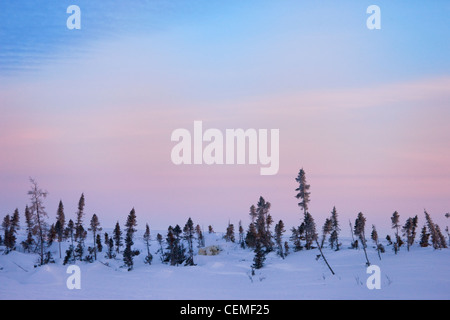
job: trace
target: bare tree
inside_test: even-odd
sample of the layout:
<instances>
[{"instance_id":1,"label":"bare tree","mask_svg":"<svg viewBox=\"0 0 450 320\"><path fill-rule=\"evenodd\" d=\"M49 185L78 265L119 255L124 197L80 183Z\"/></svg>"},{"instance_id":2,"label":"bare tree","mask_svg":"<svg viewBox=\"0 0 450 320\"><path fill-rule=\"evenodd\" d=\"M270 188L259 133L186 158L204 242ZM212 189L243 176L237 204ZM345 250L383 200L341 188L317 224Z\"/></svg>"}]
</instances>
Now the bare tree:
<instances>
[{"instance_id":1,"label":"bare tree","mask_svg":"<svg viewBox=\"0 0 450 320\"><path fill-rule=\"evenodd\" d=\"M28 192L29 197L30 195L31 204L29 208L31 214L34 219L34 224L37 230L36 231L39 237L40 253L40 265L44 265L44 256L45 228L46 224L44 218L48 217L45 208L43 201L47 196L49 192L41 190L37 183L34 179L30 178L31 188Z\"/></svg>"}]
</instances>

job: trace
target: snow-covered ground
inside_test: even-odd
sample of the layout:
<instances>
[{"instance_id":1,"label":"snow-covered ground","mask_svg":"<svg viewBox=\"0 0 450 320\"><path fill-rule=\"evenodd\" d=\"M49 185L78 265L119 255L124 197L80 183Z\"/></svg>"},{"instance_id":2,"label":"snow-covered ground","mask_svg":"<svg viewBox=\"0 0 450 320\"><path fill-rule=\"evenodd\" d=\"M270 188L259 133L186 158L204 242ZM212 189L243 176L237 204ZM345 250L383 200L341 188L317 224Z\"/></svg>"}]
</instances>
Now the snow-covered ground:
<instances>
[{"instance_id":1,"label":"snow-covered ground","mask_svg":"<svg viewBox=\"0 0 450 320\"><path fill-rule=\"evenodd\" d=\"M409 253L404 247L396 256L389 246L380 261L374 248L368 247L368 253L371 263L379 266L381 270L381 289L368 290L365 282L370 275L366 273L364 251L348 249L349 239L344 239L343 249L337 252L325 248L324 253L336 274L332 276L322 259L317 260L318 250L293 252L283 260L273 252L268 255L263 269L257 270L255 275L251 276L251 266L254 254L250 249L241 249L237 244L224 242L220 234L207 234L206 245L219 245L222 250L219 255L213 256L196 255L194 260L197 265L192 267L179 266L175 267L161 263L159 255L153 254L159 246L156 241L152 241L151 251L154 257L152 265L144 265L145 249L141 236L135 240L135 246L143 252L135 258L135 269L130 272L120 266L124 265L121 259L111 260L104 258L104 252L99 254L99 261L93 263L77 262L81 270L81 289L68 290L66 283L68 277L67 268L58 257L57 244L52 245L56 263L34 268L38 256L15 251L7 255L0 254L0 299L192 299L196 300L211 299L423 299L450 299L450 249L436 250L432 248L421 248L416 244ZM153 238L156 232L152 232Z\"/></svg>"}]
</instances>

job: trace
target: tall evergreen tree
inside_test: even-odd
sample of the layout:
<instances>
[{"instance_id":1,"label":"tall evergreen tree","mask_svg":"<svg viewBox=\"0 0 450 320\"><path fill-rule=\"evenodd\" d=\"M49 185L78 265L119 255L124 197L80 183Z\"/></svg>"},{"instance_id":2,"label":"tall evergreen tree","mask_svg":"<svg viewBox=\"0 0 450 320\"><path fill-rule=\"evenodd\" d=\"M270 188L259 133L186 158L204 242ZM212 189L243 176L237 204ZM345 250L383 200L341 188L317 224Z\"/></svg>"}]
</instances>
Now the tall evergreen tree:
<instances>
[{"instance_id":1,"label":"tall evergreen tree","mask_svg":"<svg viewBox=\"0 0 450 320\"><path fill-rule=\"evenodd\" d=\"M122 232L120 228L119 222L117 220L117 222L114 229L113 233L113 237L115 244L116 248L116 252L119 253L120 251L120 247L123 245L122 240Z\"/></svg>"},{"instance_id":2,"label":"tall evergreen tree","mask_svg":"<svg viewBox=\"0 0 450 320\"><path fill-rule=\"evenodd\" d=\"M227 227L225 236L224 237L227 242L235 242L235 236L234 229L234 225L229 222Z\"/></svg>"},{"instance_id":3,"label":"tall evergreen tree","mask_svg":"<svg viewBox=\"0 0 450 320\"><path fill-rule=\"evenodd\" d=\"M68 249L66 251L66 255L64 259L64 265L75 262L74 241L75 226L73 221L74 220L70 219L65 230L66 238L70 238L71 242Z\"/></svg>"},{"instance_id":4,"label":"tall evergreen tree","mask_svg":"<svg viewBox=\"0 0 450 320\"><path fill-rule=\"evenodd\" d=\"M429 240L430 234L428 233L426 225L424 225L421 231L421 235L419 244L420 244L421 247L428 247L429 245Z\"/></svg>"},{"instance_id":5,"label":"tall evergreen tree","mask_svg":"<svg viewBox=\"0 0 450 320\"><path fill-rule=\"evenodd\" d=\"M11 226L13 229L15 234L18 231L16 230L20 230L20 219L19 210L16 208L12 216L11 221Z\"/></svg>"},{"instance_id":6,"label":"tall evergreen tree","mask_svg":"<svg viewBox=\"0 0 450 320\"><path fill-rule=\"evenodd\" d=\"M185 249L180 240L181 229L178 224L175 227L169 226L167 235L166 240L167 246L165 254L164 252L164 257L163 262L168 263L173 266L177 266L181 264L185 261Z\"/></svg>"},{"instance_id":7,"label":"tall evergreen tree","mask_svg":"<svg viewBox=\"0 0 450 320\"><path fill-rule=\"evenodd\" d=\"M10 231L12 230L11 222L11 218L9 214L4 217L3 223L2 221L2 226L4 230L4 240L3 240L5 247L5 254L7 254L11 251L13 250L15 242L14 233Z\"/></svg>"},{"instance_id":8,"label":"tall evergreen tree","mask_svg":"<svg viewBox=\"0 0 450 320\"><path fill-rule=\"evenodd\" d=\"M304 223L305 245L305 250L309 250L313 248L312 246L314 242L316 242L317 238L316 227L314 220L312 216L309 212L306 212L305 215L304 219Z\"/></svg>"},{"instance_id":9,"label":"tall evergreen tree","mask_svg":"<svg viewBox=\"0 0 450 320\"><path fill-rule=\"evenodd\" d=\"M198 249L205 246L205 239L203 235L202 229L198 223L195 228L195 232L197 236Z\"/></svg>"},{"instance_id":10,"label":"tall evergreen tree","mask_svg":"<svg viewBox=\"0 0 450 320\"><path fill-rule=\"evenodd\" d=\"M254 223L250 223L249 226L246 236L245 241L246 246L250 248L255 248L256 244L256 239L257 235L256 228Z\"/></svg>"},{"instance_id":11,"label":"tall evergreen tree","mask_svg":"<svg viewBox=\"0 0 450 320\"><path fill-rule=\"evenodd\" d=\"M78 207L78 211L76 212L75 231L75 241L78 241L83 238L84 229L83 224L84 215L85 199L84 194L83 192L79 200Z\"/></svg>"},{"instance_id":12,"label":"tall evergreen tree","mask_svg":"<svg viewBox=\"0 0 450 320\"><path fill-rule=\"evenodd\" d=\"M256 209L257 217L256 224L255 224L257 236L258 236L262 246L265 248L266 252L269 252L273 250L273 246L272 235L270 231L270 225L273 221L269 213L271 206L270 202L267 201L261 196L258 201Z\"/></svg>"},{"instance_id":13,"label":"tall evergreen tree","mask_svg":"<svg viewBox=\"0 0 450 320\"><path fill-rule=\"evenodd\" d=\"M90 227L91 228L87 229L93 233L93 236L94 244L96 244L97 236L98 232L102 231L102 228L100 227L100 223L98 218L96 214L93 214L93 215L90 222ZM97 260L97 245L94 245L93 249L94 253L94 259ZM100 240L100 244L101 246L101 242Z\"/></svg>"},{"instance_id":14,"label":"tall evergreen tree","mask_svg":"<svg viewBox=\"0 0 450 320\"><path fill-rule=\"evenodd\" d=\"M185 225L183 229L183 236L184 240L186 240L188 244L188 255L185 264L187 266L193 266L195 265L194 260L193 241L195 232L194 227L194 225L192 220L189 216L189 218Z\"/></svg>"},{"instance_id":15,"label":"tall evergreen tree","mask_svg":"<svg viewBox=\"0 0 450 320\"><path fill-rule=\"evenodd\" d=\"M99 253L102 252L103 248L102 242L100 234L97 234L96 237L96 242L95 240L96 245L96 249Z\"/></svg>"},{"instance_id":16,"label":"tall evergreen tree","mask_svg":"<svg viewBox=\"0 0 450 320\"><path fill-rule=\"evenodd\" d=\"M321 248L325 247L324 246L325 240L326 240L326 236L331 233L332 229L332 220L328 218L327 218L322 228L322 235Z\"/></svg>"},{"instance_id":17,"label":"tall evergreen tree","mask_svg":"<svg viewBox=\"0 0 450 320\"><path fill-rule=\"evenodd\" d=\"M160 252L161 254L161 258L163 257L164 253L162 245L163 241L163 236L159 233L158 233L156 238L158 243L160 247L157 252L157 253Z\"/></svg>"},{"instance_id":18,"label":"tall evergreen tree","mask_svg":"<svg viewBox=\"0 0 450 320\"><path fill-rule=\"evenodd\" d=\"M448 248L447 247L446 242L444 237L442 234L438 225L434 223L431 217L427 212L428 211L424 211L425 217L429 232L430 232L431 240L434 249Z\"/></svg>"},{"instance_id":19,"label":"tall evergreen tree","mask_svg":"<svg viewBox=\"0 0 450 320\"><path fill-rule=\"evenodd\" d=\"M418 219L417 215L413 218L408 218L405 223L405 224L402 229L403 233L406 238L407 246L407 250L409 251L411 246L414 244L415 237L416 235L416 230L418 223Z\"/></svg>"},{"instance_id":20,"label":"tall evergreen tree","mask_svg":"<svg viewBox=\"0 0 450 320\"><path fill-rule=\"evenodd\" d=\"M280 220L275 226L275 240L277 247L277 253L280 257L284 259L285 258L285 254L283 246L283 234L285 231L284 224L282 220Z\"/></svg>"},{"instance_id":21,"label":"tall evergreen tree","mask_svg":"<svg viewBox=\"0 0 450 320\"><path fill-rule=\"evenodd\" d=\"M54 241L57 237L57 232L55 226L55 224L52 224L48 232L47 239L47 244L49 248L53 243Z\"/></svg>"},{"instance_id":22,"label":"tall evergreen tree","mask_svg":"<svg viewBox=\"0 0 450 320\"><path fill-rule=\"evenodd\" d=\"M251 220L252 223L254 223L258 215L256 212L256 208L253 204L250 208L250 212L249 213Z\"/></svg>"},{"instance_id":23,"label":"tall evergreen tree","mask_svg":"<svg viewBox=\"0 0 450 320\"><path fill-rule=\"evenodd\" d=\"M365 255L367 263L365 264L370 267L370 263L367 254L366 249L367 245L366 244L365 229L365 225L366 219L363 214L364 213L360 212L355 222L354 231L355 234L361 241Z\"/></svg>"},{"instance_id":24,"label":"tall evergreen tree","mask_svg":"<svg viewBox=\"0 0 450 320\"><path fill-rule=\"evenodd\" d=\"M61 260L61 243L63 240L64 233L64 229L61 227L61 223L60 220L57 220L55 224L55 230L58 243L59 253L59 257Z\"/></svg>"},{"instance_id":25,"label":"tall evergreen tree","mask_svg":"<svg viewBox=\"0 0 450 320\"><path fill-rule=\"evenodd\" d=\"M83 259L85 247L85 243L84 243L87 235L87 231L84 228L83 224L84 216L85 198L83 192L79 200L78 206L78 210L76 213L75 230L75 234L74 238L77 243L77 245L74 251L75 253L75 259L82 261Z\"/></svg>"},{"instance_id":26,"label":"tall evergreen tree","mask_svg":"<svg viewBox=\"0 0 450 320\"><path fill-rule=\"evenodd\" d=\"M239 245L242 247L240 248L245 248L244 233L244 229L242 225L242 221L240 219L239 224L239 230L238 228L239 234Z\"/></svg>"},{"instance_id":27,"label":"tall evergreen tree","mask_svg":"<svg viewBox=\"0 0 450 320\"><path fill-rule=\"evenodd\" d=\"M301 240L304 240L304 223L303 223L298 227L292 227L291 231L292 235L291 234L290 241L293 243L294 247L294 253L303 249L303 247L301 243Z\"/></svg>"},{"instance_id":28,"label":"tall evergreen tree","mask_svg":"<svg viewBox=\"0 0 450 320\"><path fill-rule=\"evenodd\" d=\"M106 254L106 258L109 259L114 259L115 257L114 243L113 238L108 238L107 244L108 242L107 249L108 249Z\"/></svg>"},{"instance_id":29,"label":"tall evergreen tree","mask_svg":"<svg viewBox=\"0 0 450 320\"><path fill-rule=\"evenodd\" d=\"M64 230L66 226L66 220L64 210L64 206L62 200L60 200L57 211L57 218L56 216L57 221L59 221L60 226L61 230L65 231ZM55 225L56 227L56 224Z\"/></svg>"},{"instance_id":30,"label":"tall evergreen tree","mask_svg":"<svg viewBox=\"0 0 450 320\"><path fill-rule=\"evenodd\" d=\"M381 252L384 252L384 248L380 242L379 244L379 240L377 231L375 225L372 225L372 229L371 238L375 243L379 258L381 261Z\"/></svg>"},{"instance_id":31,"label":"tall evergreen tree","mask_svg":"<svg viewBox=\"0 0 450 320\"><path fill-rule=\"evenodd\" d=\"M150 229L148 224L146 224L146 228L145 232L143 236L144 242L146 246L147 250L147 255L145 258L145 263L149 264L150 265L152 261L153 257L151 253L150 252L150 244L151 238Z\"/></svg>"},{"instance_id":32,"label":"tall evergreen tree","mask_svg":"<svg viewBox=\"0 0 450 320\"><path fill-rule=\"evenodd\" d=\"M134 244L133 239L134 234L136 231L135 227L137 226L136 216L134 207L130 212L127 219L125 231L126 233L125 243L125 247L123 255L123 258L125 265L128 269L128 272L132 270L134 265L133 261L133 257L138 254L138 252L132 249L132 245Z\"/></svg>"},{"instance_id":33,"label":"tall evergreen tree","mask_svg":"<svg viewBox=\"0 0 450 320\"><path fill-rule=\"evenodd\" d=\"M338 251L340 247L339 239L340 226L339 228L338 214L335 206L333 209L331 213L331 220L332 228L329 240L331 249L336 249L334 250Z\"/></svg>"},{"instance_id":34,"label":"tall evergreen tree","mask_svg":"<svg viewBox=\"0 0 450 320\"><path fill-rule=\"evenodd\" d=\"M264 266L264 262L266 258L267 251L264 250L261 242L259 237L257 237L254 251L255 255L253 261L252 270L256 269L260 269Z\"/></svg>"},{"instance_id":35,"label":"tall evergreen tree","mask_svg":"<svg viewBox=\"0 0 450 320\"><path fill-rule=\"evenodd\" d=\"M298 184L299 182L299 186L296 190L294 190L298 192L296 196L297 199L301 199L301 202L298 203L298 207L299 205L303 211L304 215L305 213L305 216L308 210L308 205L310 201L309 196L310 198L310 191L309 193L310 185L307 184L306 179L306 174L302 167L302 169L301 169L300 169L299 173L296 179L295 179Z\"/></svg>"},{"instance_id":36,"label":"tall evergreen tree","mask_svg":"<svg viewBox=\"0 0 450 320\"><path fill-rule=\"evenodd\" d=\"M33 237L34 227L33 217L31 211L30 211L28 206L26 206L25 211L25 218L27 229L26 227L27 234L27 238L21 243L24 250L30 252L32 247L35 243L35 241Z\"/></svg>"},{"instance_id":37,"label":"tall evergreen tree","mask_svg":"<svg viewBox=\"0 0 450 320\"><path fill-rule=\"evenodd\" d=\"M392 216L391 218L392 224L392 228L396 231L395 235L394 250L396 255L398 252L402 243L402 241L399 235L399 230L400 226L399 219L399 215L397 211L395 211Z\"/></svg>"},{"instance_id":38,"label":"tall evergreen tree","mask_svg":"<svg viewBox=\"0 0 450 320\"><path fill-rule=\"evenodd\" d=\"M30 178L31 188L28 192L31 201L30 208L30 212L34 220L34 225L39 238L40 254L40 265L44 265L44 253L45 235L46 225L45 218L47 218L47 214L45 210L44 201L48 194L48 192L40 189L36 181Z\"/></svg>"}]
</instances>

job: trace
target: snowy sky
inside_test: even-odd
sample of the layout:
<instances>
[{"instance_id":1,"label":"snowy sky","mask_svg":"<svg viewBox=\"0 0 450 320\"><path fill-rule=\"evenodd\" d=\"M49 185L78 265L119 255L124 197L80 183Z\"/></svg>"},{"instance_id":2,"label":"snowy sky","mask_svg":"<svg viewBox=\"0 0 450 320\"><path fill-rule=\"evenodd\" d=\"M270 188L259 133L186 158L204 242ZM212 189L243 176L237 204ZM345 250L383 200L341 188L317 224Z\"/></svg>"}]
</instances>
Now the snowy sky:
<instances>
[{"instance_id":1,"label":"snowy sky","mask_svg":"<svg viewBox=\"0 0 450 320\"><path fill-rule=\"evenodd\" d=\"M0 217L19 207L22 211L27 201L28 177L33 177L48 191L47 210L53 220L60 198L64 203L68 217L74 216L79 196L85 192L87 215L96 213L106 227L118 220L123 223L133 205L142 228L147 221L153 228L164 229L170 224L184 224L189 216L197 223L223 230L228 221L248 223L248 209L261 195L271 202L274 220L283 219L289 227L298 223L301 217L295 197L295 178L301 166L305 169L312 191L310 210L320 225L335 205L344 220L353 219L360 210L380 229L389 228L391 212L398 210L402 219L418 214L421 218L424 207L440 222L446 223L444 213L450 210L450 3L446 1L306 1L213 1L209 0L171 1L76 1L82 12L82 30L68 30L66 9L73 1L7 1L0 2ZM193 120L202 120L205 128L280 128L280 170L276 176L259 176L259 166L175 166L171 161L171 132L179 127L192 130ZM372 3L381 7L382 29L371 31L366 28L366 9Z\"/></svg>"}]
</instances>

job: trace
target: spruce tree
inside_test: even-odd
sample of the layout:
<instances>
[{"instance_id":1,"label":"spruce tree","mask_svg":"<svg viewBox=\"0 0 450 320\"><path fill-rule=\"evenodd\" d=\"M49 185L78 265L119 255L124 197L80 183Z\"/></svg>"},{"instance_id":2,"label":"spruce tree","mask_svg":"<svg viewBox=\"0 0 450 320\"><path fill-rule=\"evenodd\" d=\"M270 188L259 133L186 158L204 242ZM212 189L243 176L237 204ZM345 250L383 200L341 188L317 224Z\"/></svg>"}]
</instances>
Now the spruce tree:
<instances>
[{"instance_id":1,"label":"spruce tree","mask_svg":"<svg viewBox=\"0 0 450 320\"><path fill-rule=\"evenodd\" d=\"M93 233L94 247L93 246L94 259L97 260L97 249L98 245L95 245L97 240L97 236L98 232L102 231L102 228L100 227L100 223L98 218L96 214L93 214L93 215L90 222L90 227L91 228L87 229ZM100 240L100 244L101 246L101 242Z\"/></svg>"},{"instance_id":2,"label":"spruce tree","mask_svg":"<svg viewBox=\"0 0 450 320\"><path fill-rule=\"evenodd\" d=\"M264 266L264 262L266 257L266 252L263 248L262 244L259 237L257 237L254 251L255 255L253 261L252 269L260 269Z\"/></svg>"},{"instance_id":3,"label":"spruce tree","mask_svg":"<svg viewBox=\"0 0 450 320\"><path fill-rule=\"evenodd\" d=\"M27 236L26 240L22 241L22 243L21 244L24 250L30 252L32 247L35 243L35 241L33 237L34 228L33 217L30 210L28 206L26 206L25 211L25 216Z\"/></svg>"},{"instance_id":4,"label":"spruce tree","mask_svg":"<svg viewBox=\"0 0 450 320\"><path fill-rule=\"evenodd\" d=\"M96 249L99 253L102 252L103 248L102 242L100 234L97 234L96 237L96 242L95 240L96 245Z\"/></svg>"},{"instance_id":5,"label":"spruce tree","mask_svg":"<svg viewBox=\"0 0 450 320\"><path fill-rule=\"evenodd\" d=\"M291 231L291 235L290 240L293 244L294 246L294 253L303 249L301 242L302 238L304 241L304 223L303 223L298 227L292 227Z\"/></svg>"},{"instance_id":6,"label":"spruce tree","mask_svg":"<svg viewBox=\"0 0 450 320\"><path fill-rule=\"evenodd\" d=\"M405 224L402 229L403 233L403 234L406 238L407 246L407 250L409 251L411 246L415 243L414 242L416 234L416 230L418 222L418 218L417 215L413 218L408 218L405 223Z\"/></svg>"},{"instance_id":7,"label":"spruce tree","mask_svg":"<svg viewBox=\"0 0 450 320\"><path fill-rule=\"evenodd\" d=\"M444 237L442 234L438 225L433 223L433 221L431 217L427 212L428 211L424 211L425 216L428 229L430 233L431 239L432 244L434 249L448 248L447 247L446 242Z\"/></svg>"},{"instance_id":8,"label":"spruce tree","mask_svg":"<svg viewBox=\"0 0 450 320\"><path fill-rule=\"evenodd\" d=\"M78 211L76 212L75 231L75 241L81 241L79 240L83 238L84 229L83 224L84 214L85 200L83 192L79 200L78 207Z\"/></svg>"},{"instance_id":9,"label":"spruce tree","mask_svg":"<svg viewBox=\"0 0 450 320\"><path fill-rule=\"evenodd\" d=\"M289 245L288 241L285 241L284 244L284 253L285 257L289 255L290 249L289 250Z\"/></svg>"},{"instance_id":10,"label":"spruce tree","mask_svg":"<svg viewBox=\"0 0 450 320\"><path fill-rule=\"evenodd\" d=\"M317 241L317 237L316 228L314 220L312 216L309 212L305 213L304 221L304 225L305 243L305 249L308 250L312 249L313 247L312 248L313 243Z\"/></svg>"},{"instance_id":11,"label":"spruce tree","mask_svg":"<svg viewBox=\"0 0 450 320\"><path fill-rule=\"evenodd\" d=\"M367 254L366 249L367 245L366 244L365 229L365 225L366 219L363 214L364 213L360 212L355 222L354 231L355 234L361 241L365 255L367 263L365 264L370 267L370 263Z\"/></svg>"},{"instance_id":12,"label":"spruce tree","mask_svg":"<svg viewBox=\"0 0 450 320\"><path fill-rule=\"evenodd\" d=\"M186 252L184 245L181 240L182 230L181 228L178 224L174 227L173 232L175 239L175 253L174 251L175 257L175 264L178 265L182 264L186 259L185 250Z\"/></svg>"},{"instance_id":13,"label":"spruce tree","mask_svg":"<svg viewBox=\"0 0 450 320\"><path fill-rule=\"evenodd\" d=\"M256 239L257 235L256 228L254 223L250 223L246 236L245 241L246 246L250 248L255 248L256 244Z\"/></svg>"},{"instance_id":14,"label":"spruce tree","mask_svg":"<svg viewBox=\"0 0 450 320\"><path fill-rule=\"evenodd\" d=\"M59 253L59 257L61 260L61 243L63 240L64 231L62 227L61 226L60 220L57 220L55 224L55 230L58 243Z\"/></svg>"},{"instance_id":15,"label":"spruce tree","mask_svg":"<svg viewBox=\"0 0 450 320\"><path fill-rule=\"evenodd\" d=\"M301 202L298 203L298 207L299 205L303 211L305 215L308 210L308 205L310 201L309 197L310 195L309 188L310 190L310 185L307 184L306 179L306 174L302 167L299 172L298 176L295 180L298 184L299 182L299 186L296 190L294 190L298 192L296 196L297 199L301 199Z\"/></svg>"},{"instance_id":16,"label":"spruce tree","mask_svg":"<svg viewBox=\"0 0 450 320\"><path fill-rule=\"evenodd\" d=\"M123 245L122 240L122 232L120 228L119 222L117 220L113 233L113 237L115 244L117 253L120 253L120 247Z\"/></svg>"},{"instance_id":17,"label":"spruce tree","mask_svg":"<svg viewBox=\"0 0 450 320\"><path fill-rule=\"evenodd\" d=\"M203 235L202 229L198 223L195 228L195 232L197 236L198 249L205 246L205 239Z\"/></svg>"},{"instance_id":18,"label":"spruce tree","mask_svg":"<svg viewBox=\"0 0 450 320\"><path fill-rule=\"evenodd\" d=\"M195 232L194 227L193 220L189 217L183 229L183 237L186 242L187 240L188 246L188 255L186 259L185 264L187 266L193 266L195 265L194 260L193 241Z\"/></svg>"},{"instance_id":19,"label":"spruce tree","mask_svg":"<svg viewBox=\"0 0 450 320\"><path fill-rule=\"evenodd\" d=\"M169 226L167 235L166 240L167 246L166 251L163 256L164 256L163 262L168 263L173 266L177 266L183 263L186 259L185 254L185 249L180 240L181 229L178 224L175 227Z\"/></svg>"},{"instance_id":20,"label":"spruce tree","mask_svg":"<svg viewBox=\"0 0 450 320\"><path fill-rule=\"evenodd\" d=\"M77 243L77 245L74 251L75 253L75 259L82 261L83 259L85 247L84 241L85 241L87 234L86 230L84 229L83 222L84 216L85 198L83 192L79 200L78 206L78 210L76 214L77 215L75 223L75 234L74 238Z\"/></svg>"},{"instance_id":21,"label":"spruce tree","mask_svg":"<svg viewBox=\"0 0 450 320\"><path fill-rule=\"evenodd\" d=\"M3 222L2 221L2 226L4 230L4 242L3 240L5 247L5 254L8 254L13 249L14 245L12 242L11 222L11 218L9 214L5 216Z\"/></svg>"},{"instance_id":22,"label":"spruce tree","mask_svg":"<svg viewBox=\"0 0 450 320\"><path fill-rule=\"evenodd\" d=\"M332 220L328 218L327 218L322 228L322 235L321 248L325 247L324 246L325 240L326 240L326 236L331 233L332 229Z\"/></svg>"},{"instance_id":23,"label":"spruce tree","mask_svg":"<svg viewBox=\"0 0 450 320\"><path fill-rule=\"evenodd\" d=\"M252 223L254 223L258 215L256 211L256 207L253 205L251 205L249 213L250 217Z\"/></svg>"},{"instance_id":24,"label":"spruce tree","mask_svg":"<svg viewBox=\"0 0 450 320\"><path fill-rule=\"evenodd\" d=\"M11 221L11 226L13 229L15 234L18 231L16 230L20 230L20 219L19 210L16 208L12 216Z\"/></svg>"},{"instance_id":25,"label":"spruce tree","mask_svg":"<svg viewBox=\"0 0 450 320\"><path fill-rule=\"evenodd\" d=\"M226 233L224 237L227 242L235 242L235 236L234 229L234 225L229 222L228 223L228 227L227 225Z\"/></svg>"},{"instance_id":26,"label":"spruce tree","mask_svg":"<svg viewBox=\"0 0 450 320\"><path fill-rule=\"evenodd\" d=\"M108 248L106 256L107 259L114 259L115 257L114 242L112 238L108 238L108 243L107 248Z\"/></svg>"},{"instance_id":27,"label":"spruce tree","mask_svg":"<svg viewBox=\"0 0 450 320\"><path fill-rule=\"evenodd\" d=\"M107 246L108 248L109 242L109 234L105 232L104 235L104 242L105 246Z\"/></svg>"},{"instance_id":28,"label":"spruce tree","mask_svg":"<svg viewBox=\"0 0 450 320\"><path fill-rule=\"evenodd\" d=\"M64 206L62 202L62 200L60 200L57 211L57 218L56 216L57 222L59 221L60 226L61 230L64 230L66 226L66 220L64 210ZM55 225L56 227L56 224Z\"/></svg>"},{"instance_id":29,"label":"spruce tree","mask_svg":"<svg viewBox=\"0 0 450 320\"><path fill-rule=\"evenodd\" d=\"M331 249L336 249L334 250L338 251L340 247L339 238L338 240L340 230L338 218L338 214L335 206L333 209L331 213L331 220L332 228L329 240L330 245Z\"/></svg>"},{"instance_id":30,"label":"spruce tree","mask_svg":"<svg viewBox=\"0 0 450 320\"><path fill-rule=\"evenodd\" d=\"M424 225L421 232L420 242L419 243L421 247L428 247L429 245L429 239L430 235L427 231L427 229L426 225Z\"/></svg>"},{"instance_id":31,"label":"spruce tree","mask_svg":"<svg viewBox=\"0 0 450 320\"><path fill-rule=\"evenodd\" d=\"M244 233L244 229L242 225L242 221L240 219L239 224L239 229L238 227L239 236L239 242L238 242L241 247L241 248L245 248Z\"/></svg>"},{"instance_id":32,"label":"spruce tree","mask_svg":"<svg viewBox=\"0 0 450 320\"><path fill-rule=\"evenodd\" d=\"M275 226L275 240L277 247L277 253L280 257L284 259L285 257L285 252L283 249L283 234L285 231L284 224L282 220L280 220Z\"/></svg>"},{"instance_id":33,"label":"spruce tree","mask_svg":"<svg viewBox=\"0 0 450 320\"><path fill-rule=\"evenodd\" d=\"M270 231L270 225L273 221L269 213L271 206L270 202L267 201L261 196L258 201L256 209L257 217L256 224L255 224L257 236L260 240L262 246L265 248L266 252L269 252L273 250L272 235Z\"/></svg>"},{"instance_id":34,"label":"spruce tree","mask_svg":"<svg viewBox=\"0 0 450 320\"><path fill-rule=\"evenodd\" d=\"M372 225L372 229L371 238L375 243L379 258L381 261L381 252L384 252L384 248L380 242L379 244L379 240L377 231L375 225Z\"/></svg>"},{"instance_id":35,"label":"spruce tree","mask_svg":"<svg viewBox=\"0 0 450 320\"><path fill-rule=\"evenodd\" d=\"M48 232L47 239L47 246L50 247L53 243L55 239L56 241L57 236L57 232L55 226L55 224L52 224Z\"/></svg>"},{"instance_id":36,"label":"spruce tree","mask_svg":"<svg viewBox=\"0 0 450 320\"><path fill-rule=\"evenodd\" d=\"M152 261L153 257L151 253L150 252L150 244L151 238L150 229L148 224L146 224L146 228L145 232L143 236L143 239L147 249L147 255L145 258L144 262L150 265Z\"/></svg>"},{"instance_id":37,"label":"spruce tree","mask_svg":"<svg viewBox=\"0 0 450 320\"><path fill-rule=\"evenodd\" d=\"M66 251L66 256L65 256L63 264L65 265L69 263L71 264L74 263L75 259L74 244L74 237L75 227L74 222L70 219L65 230L66 237L71 239L71 243Z\"/></svg>"},{"instance_id":38,"label":"spruce tree","mask_svg":"<svg viewBox=\"0 0 450 320\"><path fill-rule=\"evenodd\" d=\"M128 269L128 272L132 270L134 265L133 261L133 257L139 253L137 251L132 250L132 245L134 244L133 239L134 234L136 231L135 227L137 226L136 216L134 207L128 216L125 226L126 226L125 230L126 234L125 243L125 247L123 255L123 260L125 264L125 265Z\"/></svg>"},{"instance_id":39,"label":"spruce tree","mask_svg":"<svg viewBox=\"0 0 450 320\"><path fill-rule=\"evenodd\" d=\"M164 253L162 245L163 241L163 236L159 233L158 233L156 238L158 243L160 247L157 252L158 254L158 251L161 255L161 259L162 258Z\"/></svg>"},{"instance_id":40,"label":"spruce tree","mask_svg":"<svg viewBox=\"0 0 450 320\"><path fill-rule=\"evenodd\" d=\"M400 226L399 221L399 215L397 211L395 211L392 216L391 219L392 224L392 228L396 230L395 235L394 249L395 255L398 252L402 244L402 241L399 235L399 230Z\"/></svg>"}]
</instances>

